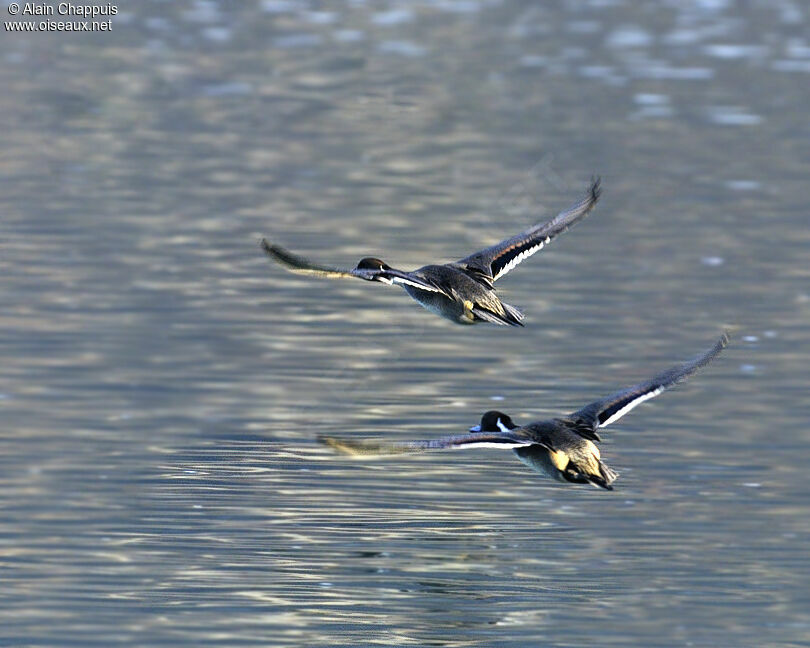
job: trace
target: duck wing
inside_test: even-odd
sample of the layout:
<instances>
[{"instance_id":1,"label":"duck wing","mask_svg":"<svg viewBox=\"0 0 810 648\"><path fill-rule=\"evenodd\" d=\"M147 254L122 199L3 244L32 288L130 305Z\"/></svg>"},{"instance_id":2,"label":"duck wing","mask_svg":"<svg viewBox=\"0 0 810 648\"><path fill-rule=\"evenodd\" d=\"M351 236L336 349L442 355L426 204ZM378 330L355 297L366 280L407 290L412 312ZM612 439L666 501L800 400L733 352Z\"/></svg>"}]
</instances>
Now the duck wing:
<instances>
[{"instance_id":1,"label":"duck wing","mask_svg":"<svg viewBox=\"0 0 810 648\"><path fill-rule=\"evenodd\" d=\"M324 436L317 437L320 442L348 455L357 456L380 456L422 452L433 450L447 450L489 447L490 448L511 449L535 444L526 434L516 430L505 432L483 432L441 437L436 439L400 442L385 442L373 440L364 440L356 441Z\"/></svg>"},{"instance_id":2,"label":"duck wing","mask_svg":"<svg viewBox=\"0 0 810 648\"><path fill-rule=\"evenodd\" d=\"M669 368L650 379L628 388L618 391L603 399L592 403L574 413L567 419L573 423L577 432L586 438L593 440L600 440L595 430L605 427L618 420L641 403L660 394L668 388L684 380L713 360L729 343L729 334L725 331L712 347L686 362Z\"/></svg>"},{"instance_id":3,"label":"duck wing","mask_svg":"<svg viewBox=\"0 0 810 648\"><path fill-rule=\"evenodd\" d=\"M594 208L601 194L601 182L599 178L594 178L584 198L549 221L541 224L537 224L523 232L473 254L453 264L466 270L469 274L483 283L490 285L513 269L520 263L542 249L552 240L582 219Z\"/></svg>"},{"instance_id":4,"label":"duck wing","mask_svg":"<svg viewBox=\"0 0 810 648\"><path fill-rule=\"evenodd\" d=\"M444 292L439 288L427 281L408 273L391 268L379 269L343 269L315 263L302 256L293 253L279 245L269 243L264 237L261 242L262 250L274 261L280 264L287 270L294 273L333 279L356 278L371 281L378 281L388 284L407 284L430 292Z\"/></svg>"},{"instance_id":5,"label":"duck wing","mask_svg":"<svg viewBox=\"0 0 810 648\"><path fill-rule=\"evenodd\" d=\"M260 244L267 256L290 272L333 279L348 278L358 278L368 280L373 280L378 271L350 269L343 269L315 263L276 244L271 244L263 238Z\"/></svg>"}]
</instances>

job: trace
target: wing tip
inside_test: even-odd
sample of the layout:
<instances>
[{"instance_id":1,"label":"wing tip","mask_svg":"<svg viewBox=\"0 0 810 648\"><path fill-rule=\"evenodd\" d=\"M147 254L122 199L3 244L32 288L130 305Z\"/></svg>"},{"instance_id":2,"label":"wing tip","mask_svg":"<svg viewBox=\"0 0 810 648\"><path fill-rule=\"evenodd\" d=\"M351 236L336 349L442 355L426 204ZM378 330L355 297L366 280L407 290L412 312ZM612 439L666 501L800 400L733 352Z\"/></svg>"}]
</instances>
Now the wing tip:
<instances>
[{"instance_id":1,"label":"wing tip","mask_svg":"<svg viewBox=\"0 0 810 648\"><path fill-rule=\"evenodd\" d=\"M274 244L270 244L266 237L262 237L259 243L259 246L265 254L275 261L278 262L283 262L285 258L291 256L291 253L280 246Z\"/></svg>"},{"instance_id":2,"label":"wing tip","mask_svg":"<svg viewBox=\"0 0 810 648\"><path fill-rule=\"evenodd\" d=\"M367 458L389 454L396 454L393 446L389 448L379 443L370 440L354 441L341 439L324 435L317 435L316 439L320 443L329 447L343 455L358 458Z\"/></svg>"},{"instance_id":3,"label":"wing tip","mask_svg":"<svg viewBox=\"0 0 810 648\"><path fill-rule=\"evenodd\" d=\"M300 272L304 266L308 264L307 260L294 254L281 246L276 244L272 244L263 236L259 245L262 250L269 259L285 268L287 270L293 272Z\"/></svg>"},{"instance_id":4,"label":"wing tip","mask_svg":"<svg viewBox=\"0 0 810 648\"><path fill-rule=\"evenodd\" d=\"M601 197L602 193L602 181L600 176L595 175L591 177L590 184L584 197L575 205L562 212L553 222L559 221L560 227L561 228L551 236L555 236L564 231L589 214L594 208Z\"/></svg>"},{"instance_id":5,"label":"wing tip","mask_svg":"<svg viewBox=\"0 0 810 648\"><path fill-rule=\"evenodd\" d=\"M700 365L706 364L712 360L722 351L727 347L730 342L732 332L730 327L724 329L721 334L712 347L700 356Z\"/></svg>"},{"instance_id":6,"label":"wing tip","mask_svg":"<svg viewBox=\"0 0 810 648\"><path fill-rule=\"evenodd\" d=\"M591 179L591 184L588 191L589 195L589 202L591 205L595 205L601 197L602 193L601 177L598 175L594 175Z\"/></svg>"},{"instance_id":7,"label":"wing tip","mask_svg":"<svg viewBox=\"0 0 810 648\"><path fill-rule=\"evenodd\" d=\"M342 442L334 437L319 434L316 437L317 442L323 445L325 445L336 449L342 447Z\"/></svg>"},{"instance_id":8,"label":"wing tip","mask_svg":"<svg viewBox=\"0 0 810 648\"><path fill-rule=\"evenodd\" d=\"M659 393L685 380L709 364L728 346L731 336L731 332L729 328L725 328L722 332L713 345L709 348L693 358L681 364L671 368L669 371L661 375L661 383L658 387Z\"/></svg>"}]
</instances>

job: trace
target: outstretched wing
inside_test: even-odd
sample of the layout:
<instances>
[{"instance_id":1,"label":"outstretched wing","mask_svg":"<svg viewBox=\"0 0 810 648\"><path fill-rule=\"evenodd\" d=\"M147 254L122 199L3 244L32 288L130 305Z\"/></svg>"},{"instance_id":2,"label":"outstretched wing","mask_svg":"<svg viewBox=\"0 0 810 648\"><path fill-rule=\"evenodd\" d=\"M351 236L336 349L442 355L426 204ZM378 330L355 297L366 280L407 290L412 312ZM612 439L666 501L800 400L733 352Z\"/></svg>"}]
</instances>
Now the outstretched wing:
<instances>
[{"instance_id":1,"label":"outstretched wing","mask_svg":"<svg viewBox=\"0 0 810 648\"><path fill-rule=\"evenodd\" d=\"M604 399L590 404L571 415L570 419L576 424L579 432L588 438L598 440L597 429L612 424L641 403L658 395L668 388L685 379L710 362L728 345L729 334L725 331L715 344L705 352L682 364L672 367L650 379L634 386L617 392Z\"/></svg>"},{"instance_id":2,"label":"outstretched wing","mask_svg":"<svg viewBox=\"0 0 810 648\"><path fill-rule=\"evenodd\" d=\"M357 278L369 280L373 280L375 272L343 269L318 264L314 263L303 257L295 254L276 244L270 244L264 237L261 241L261 247L269 257L291 272L335 279L342 278Z\"/></svg>"},{"instance_id":3,"label":"outstretched wing","mask_svg":"<svg viewBox=\"0 0 810 648\"><path fill-rule=\"evenodd\" d=\"M289 271L294 273L333 279L354 278L390 284L410 285L431 292L443 292L441 289L426 281L409 273L390 268L376 270L372 269L342 269L314 263L304 257L295 254L276 244L270 244L266 239L262 239L261 246L264 251L269 257Z\"/></svg>"},{"instance_id":4,"label":"outstretched wing","mask_svg":"<svg viewBox=\"0 0 810 648\"><path fill-rule=\"evenodd\" d=\"M507 432L485 432L443 437L430 440L399 442L383 442L371 440L355 441L323 436L319 437L319 441L345 454L356 456L379 456L421 452L433 450L446 450L476 448L494 448L511 449L534 444L525 434L516 431Z\"/></svg>"},{"instance_id":5,"label":"outstretched wing","mask_svg":"<svg viewBox=\"0 0 810 648\"><path fill-rule=\"evenodd\" d=\"M524 260L539 251L557 236L585 217L594 207L601 194L600 178L595 178L592 183L585 197L577 203L547 222L536 225L519 234L458 261L456 264L489 283L493 282L506 274Z\"/></svg>"}]
</instances>

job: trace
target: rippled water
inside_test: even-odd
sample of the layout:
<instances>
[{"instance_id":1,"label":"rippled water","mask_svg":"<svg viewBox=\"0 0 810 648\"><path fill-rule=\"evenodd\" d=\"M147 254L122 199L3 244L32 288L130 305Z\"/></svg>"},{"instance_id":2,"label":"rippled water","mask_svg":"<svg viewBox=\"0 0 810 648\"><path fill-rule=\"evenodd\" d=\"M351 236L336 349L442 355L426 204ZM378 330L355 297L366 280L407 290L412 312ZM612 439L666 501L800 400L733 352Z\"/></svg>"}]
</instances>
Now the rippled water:
<instances>
[{"instance_id":1,"label":"rippled water","mask_svg":"<svg viewBox=\"0 0 810 648\"><path fill-rule=\"evenodd\" d=\"M7 34L0 41L3 135L0 314L0 645L59 645L810 646L810 439L808 431L810 264L806 190L810 165L810 20L802 3L664 2L571 2L553 6L482 0L387 3L235 2L122 3L110 34ZM562 486L529 471L509 453L477 451L362 462L340 457L314 442L317 434L402 440L462 432L493 406L525 421L567 412L701 350L727 325L736 326L732 345L716 362L685 385L637 409L607 432L602 455L621 475L614 492ZM288 274L262 257L257 242L263 234L317 260L348 266L370 253L405 268L458 258L551 215L577 198L593 173L603 176L604 195L593 215L499 283L500 294L525 312L527 328L458 327L427 313L395 289L358 282L326 282Z\"/></svg>"}]
</instances>

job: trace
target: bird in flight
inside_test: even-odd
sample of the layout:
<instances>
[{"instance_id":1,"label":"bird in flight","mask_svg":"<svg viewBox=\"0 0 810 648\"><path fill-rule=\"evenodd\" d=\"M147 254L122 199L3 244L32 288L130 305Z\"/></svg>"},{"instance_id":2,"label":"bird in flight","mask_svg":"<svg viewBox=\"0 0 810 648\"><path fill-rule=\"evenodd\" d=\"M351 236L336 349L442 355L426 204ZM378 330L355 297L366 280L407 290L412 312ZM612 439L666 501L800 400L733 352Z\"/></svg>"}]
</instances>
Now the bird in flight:
<instances>
[{"instance_id":1,"label":"bird in flight","mask_svg":"<svg viewBox=\"0 0 810 648\"><path fill-rule=\"evenodd\" d=\"M594 207L601 195L600 181L597 177L592 182L584 198L549 221L535 225L521 233L457 261L445 264L427 265L410 272L396 269L377 258L370 257L362 258L354 269L342 269L314 263L262 238L261 246L268 256L291 272L334 279L355 278L400 286L426 309L456 323L465 324L488 322L500 325L522 326L523 314L516 308L501 301L494 289L494 283L526 259L545 247L550 241L586 216Z\"/></svg>"},{"instance_id":2,"label":"bird in flight","mask_svg":"<svg viewBox=\"0 0 810 648\"><path fill-rule=\"evenodd\" d=\"M602 461L596 442L602 441L597 431L613 423L643 402L660 394L668 388L685 379L710 362L725 348L729 340L728 333L724 333L711 348L684 363L676 365L637 385L618 391L603 399L591 403L567 416L518 425L506 414L496 411L489 411L484 414L479 425L470 428L470 433L427 440L400 442L354 441L320 436L320 441L345 454L356 456L387 455L428 451L487 447L491 448L512 449L521 461L534 470L566 483L589 484L609 490L618 475Z\"/></svg>"}]
</instances>

